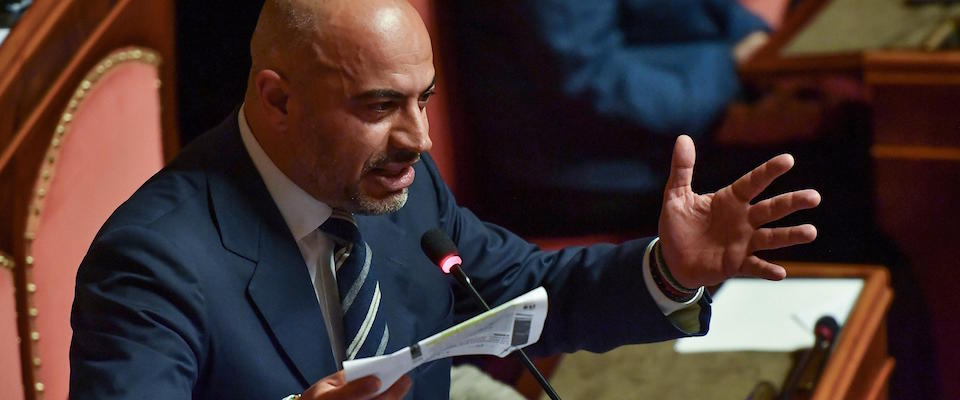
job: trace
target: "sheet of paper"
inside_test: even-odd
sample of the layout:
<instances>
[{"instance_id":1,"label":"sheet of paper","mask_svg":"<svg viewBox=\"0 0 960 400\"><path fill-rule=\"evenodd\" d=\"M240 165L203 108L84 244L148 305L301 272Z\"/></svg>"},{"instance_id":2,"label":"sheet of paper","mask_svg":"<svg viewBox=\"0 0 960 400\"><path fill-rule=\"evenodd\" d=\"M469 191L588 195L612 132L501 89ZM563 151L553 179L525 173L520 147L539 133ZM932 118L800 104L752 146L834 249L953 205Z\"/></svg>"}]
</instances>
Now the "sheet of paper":
<instances>
[{"instance_id":1,"label":"sheet of paper","mask_svg":"<svg viewBox=\"0 0 960 400\"><path fill-rule=\"evenodd\" d=\"M540 287L486 312L408 347L387 355L354 360L343 362L347 382L374 374L381 380L381 393L389 388L396 380L411 370L424 363L457 355L475 355L482 354L503 357L518 349L536 342L540 337L547 312L547 295L545 289Z\"/></svg>"},{"instance_id":2,"label":"sheet of paper","mask_svg":"<svg viewBox=\"0 0 960 400\"><path fill-rule=\"evenodd\" d=\"M713 298L713 313L708 334L703 337L682 338L676 342L675 349L679 353L733 351L778 351L787 352L811 347L814 341L813 328L820 316L831 315L842 327L863 286L862 279L789 278L782 281L775 282L758 279L729 279Z\"/></svg>"}]
</instances>

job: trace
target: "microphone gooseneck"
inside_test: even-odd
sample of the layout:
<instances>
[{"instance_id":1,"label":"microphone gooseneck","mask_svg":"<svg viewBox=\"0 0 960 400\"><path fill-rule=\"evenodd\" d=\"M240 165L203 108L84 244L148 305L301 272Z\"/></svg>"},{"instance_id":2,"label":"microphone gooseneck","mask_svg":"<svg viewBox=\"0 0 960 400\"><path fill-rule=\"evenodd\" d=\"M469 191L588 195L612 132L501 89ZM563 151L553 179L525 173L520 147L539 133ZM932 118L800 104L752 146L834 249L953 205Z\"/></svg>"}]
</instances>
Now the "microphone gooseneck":
<instances>
[{"instance_id":1,"label":"microphone gooseneck","mask_svg":"<svg viewBox=\"0 0 960 400\"><path fill-rule=\"evenodd\" d=\"M781 392L779 400L789 400L797 393L807 393L812 392L827 362L840 329L839 324L832 316L823 316L816 321L813 331L815 340L812 348L804 353L802 357L793 370Z\"/></svg>"},{"instance_id":2,"label":"microphone gooseneck","mask_svg":"<svg viewBox=\"0 0 960 400\"><path fill-rule=\"evenodd\" d=\"M448 237L444 231L435 228L424 233L421 239L421 247L426 256L445 273L453 275L460 285L467 289L484 310L490 310L489 306L472 284L469 278L461 268L462 260L459 256L455 243ZM522 362L539 383L549 397L553 400L560 400L560 397L522 349L516 349Z\"/></svg>"}]
</instances>

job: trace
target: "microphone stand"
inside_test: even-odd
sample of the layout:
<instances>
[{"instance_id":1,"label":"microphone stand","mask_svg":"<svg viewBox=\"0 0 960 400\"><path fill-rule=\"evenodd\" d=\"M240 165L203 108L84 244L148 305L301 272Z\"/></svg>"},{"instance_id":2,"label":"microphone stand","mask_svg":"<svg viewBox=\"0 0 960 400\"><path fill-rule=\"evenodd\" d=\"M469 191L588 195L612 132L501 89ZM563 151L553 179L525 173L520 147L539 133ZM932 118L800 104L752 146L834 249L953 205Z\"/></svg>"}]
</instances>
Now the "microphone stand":
<instances>
[{"instance_id":1,"label":"microphone stand","mask_svg":"<svg viewBox=\"0 0 960 400\"><path fill-rule=\"evenodd\" d=\"M550 384L540 372L522 349L517 349L522 362L529 371L543 388L548 396L552 400L560 400L559 396ZM489 306L473 286L468 278L459 265L455 265L451 270L454 276L460 284L468 289L475 300L481 304L484 310L491 310Z\"/></svg>"}]
</instances>

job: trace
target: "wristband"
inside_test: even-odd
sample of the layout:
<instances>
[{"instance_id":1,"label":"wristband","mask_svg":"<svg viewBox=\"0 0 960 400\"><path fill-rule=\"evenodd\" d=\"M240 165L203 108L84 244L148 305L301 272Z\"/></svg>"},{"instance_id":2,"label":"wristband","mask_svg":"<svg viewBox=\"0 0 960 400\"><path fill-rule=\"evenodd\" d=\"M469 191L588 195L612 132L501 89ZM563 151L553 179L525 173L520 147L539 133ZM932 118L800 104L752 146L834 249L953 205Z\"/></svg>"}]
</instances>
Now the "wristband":
<instances>
[{"instance_id":1,"label":"wristband","mask_svg":"<svg viewBox=\"0 0 960 400\"><path fill-rule=\"evenodd\" d=\"M662 250L659 241L654 247L651 257L651 276L658 287L670 300L681 303L685 303L691 300L696 296L698 289L689 289L680 284L671 274L662 254Z\"/></svg>"}]
</instances>

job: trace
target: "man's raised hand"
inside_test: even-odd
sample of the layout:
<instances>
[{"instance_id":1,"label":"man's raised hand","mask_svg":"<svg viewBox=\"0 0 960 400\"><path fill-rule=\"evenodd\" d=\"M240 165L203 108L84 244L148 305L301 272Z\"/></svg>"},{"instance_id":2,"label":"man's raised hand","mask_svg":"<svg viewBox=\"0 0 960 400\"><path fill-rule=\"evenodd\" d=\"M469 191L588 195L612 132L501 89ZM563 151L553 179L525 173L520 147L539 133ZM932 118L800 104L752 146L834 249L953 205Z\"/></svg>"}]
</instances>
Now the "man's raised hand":
<instances>
[{"instance_id":1,"label":"man's raised hand","mask_svg":"<svg viewBox=\"0 0 960 400\"><path fill-rule=\"evenodd\" d=\"M768 187L772 181L790 169L794 163L794 158L786 153L773 158L748 173L732 184L710 194L696 194L691 187L695 157L695 151L692 139L684 135L677 139L673 153L671 169L664 195L664 201L659 221L659 232L664 260L677 282L688 288L717 284L732 276L751 276L774 280L782 279L787 275L783 267L757 257L754 252L811 242L817 237L816 227L808 224L788 227L762 228L764 224L780 219L796 211L816 207L820 202L820 194L811 188L782 194L751 204L752 200Z\"/></svg>"}]
</instances>

